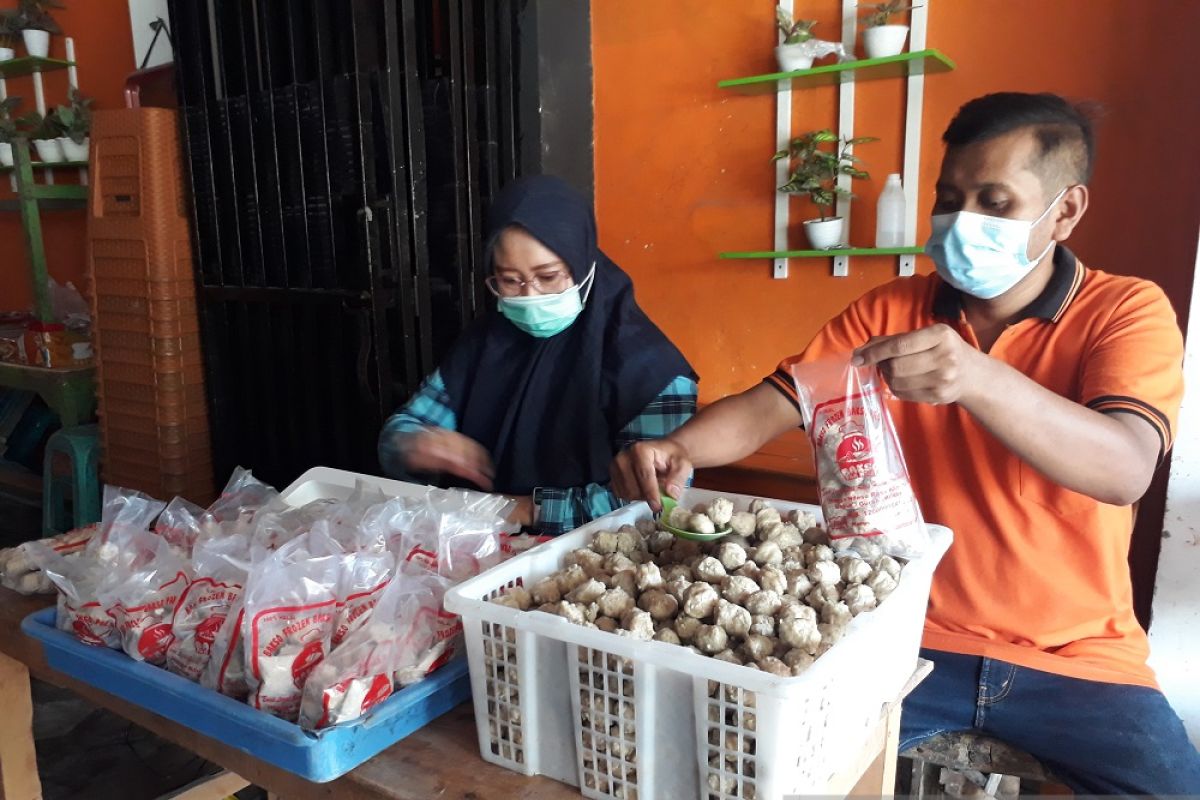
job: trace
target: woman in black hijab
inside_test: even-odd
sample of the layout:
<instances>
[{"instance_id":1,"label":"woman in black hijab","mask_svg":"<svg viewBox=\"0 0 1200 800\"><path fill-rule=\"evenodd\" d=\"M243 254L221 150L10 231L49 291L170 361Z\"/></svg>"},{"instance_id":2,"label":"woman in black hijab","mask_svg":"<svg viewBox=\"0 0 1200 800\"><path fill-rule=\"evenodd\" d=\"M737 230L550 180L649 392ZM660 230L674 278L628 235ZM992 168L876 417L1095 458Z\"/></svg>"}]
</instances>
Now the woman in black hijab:
<instances>
[{"instance_id":1,"label":"woman in black hijab","mask_svg":"<svg viewBox=\"0 0 1200 800\"><path fill-rule=\"evenodd\" d=\"M594 215L584 199L559 178L537 175L506 186L490 208L487 253L492 272L486 283L498 299L498 307L471 326L407 405L385 423L378 446L384 471L391 476L504 493L519 499L518 521L553 536L615 509L620 503L608 489L608 467L614 455L631 442L666 435L693 415L696 403L696 376L686 359L636 304L630 278L598 248Z\"/></svg>"}]
</instances>

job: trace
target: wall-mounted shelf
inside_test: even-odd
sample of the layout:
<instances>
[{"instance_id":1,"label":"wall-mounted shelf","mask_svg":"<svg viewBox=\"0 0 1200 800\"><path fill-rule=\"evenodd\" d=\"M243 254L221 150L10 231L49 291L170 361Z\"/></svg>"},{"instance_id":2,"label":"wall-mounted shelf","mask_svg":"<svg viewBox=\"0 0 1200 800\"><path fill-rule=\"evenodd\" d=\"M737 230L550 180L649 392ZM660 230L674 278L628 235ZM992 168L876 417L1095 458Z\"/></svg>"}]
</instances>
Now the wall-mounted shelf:
<instances>
[{"instance_id":1,"label":"wall-mounted shelf","mask_svg":"<svg viewBox=\"0 0 1200 800\"><path fill-rule=\"evenodd\" d=\"M894 248L837 248L826 250L751 251L722 252L718 256L723 259L767 259L790 258L820 258L858 256L895 256L906 255L910 256L921 255L924 251L924 247L896 247Z\"/></svg>"},{"instance_id":2,"label":"wall-mounted shelf","mask_svg":"<svg viewBox=\"0 0 1200 800\"><path fill-rule=\"evenodd\" d=\"M33 170L37 170L66 168L87 168L89 165L87 161L46 162L36 161L30 163ZM8 173L15 170L16 166L6 166L0 165L0 174Z\"/></svg>"},{"instance_id":3,"label":"wall-mounted shelf","mask_svg":"<svg viewBox=\"0 0 1200 800\"><path fill-rule=\"evenodd\" d=\"M839 87L837 137L847 141L855 136L855 89L857 82L887 79L904 79L906 87L903 159L901 171L906 204L902 241L916 244L919 166L922 112L925 76L955 69L955 63L938 50L925 48L929 1L911 7L908 41L911 50L897 55L835 63L789 72L780 72L718 81L718 87L746 94L775 93L777 150L786 148L793 135L792 99L794 91L830 85ZM790 258L832 258L832 274L837 277L848 276L850 256L897 256L899 276L915 275L915 258L923 249L914 245L898 248L845 248L829 250L789 250L791 195L776 191L774 207L774 251L722 252L721 259L772 259L774 279L787 279ZM845 52L853 52L859 35L859 0L842 0L841 39ZM842 174L837 181L838 196L833 216L843 218L846 232L851 231L850 176ZM790 163L787 158L776 161L774 186L787 183ZM778 0L779 11L791 18L795 0Z\"/></svg>"},{"instance_id":4,"label":"wall-mounted shelf","mask_svg":"<svg viewBox=\"0 0 1200 800\"><path fill-rule=\"evenodd\" d=\"M29 56L0 61L0 77L6 78L14 78L27 76L36 73L41 73L70 68L75 66L75 61Z\"/></svg>"},{"instance_id":5,"label":"wall-mounted shelf","mask_svg":"<svg viewBox=\"0 0 1200 800\"><path fill-rule=\"evenodd\" d=\"M926 49L882 58L865 59L819 66L804 70L760 75L719 81L717 87L732 89L750 93L768 93L781 90L780 81L790 81L792 89L800 89L839 84L843 74L849 73L856 82L885 79L905 78L915 74L937 74L955 69L955 63L937 49Z\"/></svg>"}]
</instances>

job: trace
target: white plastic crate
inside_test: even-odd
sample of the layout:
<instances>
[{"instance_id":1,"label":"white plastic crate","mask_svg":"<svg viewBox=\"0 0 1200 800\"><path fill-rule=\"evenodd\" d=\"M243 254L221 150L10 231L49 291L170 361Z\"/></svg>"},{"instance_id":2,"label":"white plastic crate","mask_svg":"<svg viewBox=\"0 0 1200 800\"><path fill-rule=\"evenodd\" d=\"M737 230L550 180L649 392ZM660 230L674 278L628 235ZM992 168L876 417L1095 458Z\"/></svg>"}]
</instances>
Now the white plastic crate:
<instances>
[{"instance_id":1,"label":"white plastic crate","mask_svg":"<svg viewBox=\"0 0 1200 800\"><path fill-rule=\"evenodd\" d=\"M585 797L630 799L689 798L777 800L785 795L822 793L832 776L855 758L880 720L883 706L896 698L915 668L932 574L953 537L949 529L930 525L931 551L906 565L898 588L875 610L856 616L842 639L801 676L783 678L700 655L676 645L635 640L575 625L555 615L517 610L486 602L511 585L529 585L561 568L565 554L588 543L594 533L650 516L647 505L639 502L535 548L449 591L445 598L446 609L463 616L480 748L483 759L527 775L540 774L580 787ZM690 505L724 495L743 511L754 498L692 489L685 498ZM821 516L816 507L771 500L782 511L800 508Z\"/></svg>"}]
</instances>

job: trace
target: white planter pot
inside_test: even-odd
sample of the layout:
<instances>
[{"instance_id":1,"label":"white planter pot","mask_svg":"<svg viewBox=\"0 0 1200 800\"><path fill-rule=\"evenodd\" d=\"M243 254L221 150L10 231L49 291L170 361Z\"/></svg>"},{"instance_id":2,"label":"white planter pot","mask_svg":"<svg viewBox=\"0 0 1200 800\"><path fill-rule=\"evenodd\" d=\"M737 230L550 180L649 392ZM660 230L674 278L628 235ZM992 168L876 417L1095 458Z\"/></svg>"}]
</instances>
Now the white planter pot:
<instances>
[{"instance_id":1,"label":"white planter pot","mask_svg":"<svg viewBox=\"0 0 1200 800\"><path fill-rule=\"evenodd\" d=\"M39 139L33 140L33 144L41 161L48 163L59 163L66 160L60 144L57 139Z\"/></svg>"},{"instance_id":2,"label":"white planter pot","mask_svg":"<svg viewBox=\"0 0 1200 800\"><path fill-rule=\"evenodd\" d=\"M15 49L8 47L0 47L0 62L6 61L15 58Z\"/></svg>"},{"instance_id":3,"label":"white planter pot","mask_svg":"<svg viewBox=\"0 0 1200 800\"><path fill-rule=\"evenodd\" d=\"M885 25L865 29L863 33L863 41L867 58L871 59L897 55L903 53L909 30L908 26L902 25Z\"/></svg>"},{"instance_id":4,"label":"white planter pot","mask_svg":"<svg viewBox=\"0 0 1200 800\"><path fill-rule=\"evenodd\" d=\"M793 44L783 44L776 47L776 54L781 72L789 72L811 68L813 60L811 53L804 47L804 43L797 43Z\"/></svg>"},{"instance_id":5,"label":"white planter pot","mask_svg":"<svg viewBox=\"0 0 1200 800\"><path fill-rule=\"evenodd\" d=\"M806 235L812 248L816 250L825 250L845 245L844 232L845 227L844 218L834 217L822 220L808 220L803 223Z\"/></svg>"},{"instance_id":6,"label":"white planter pot","mask_svg":"<svg viewBox=\"0 0 1200 800\"><path fill-rule=\"evenodd\" d=\"M30 29L22 31L22 35L28 55L44 58L48 56L49 52L50 33L45 31Z\"/></svg>"},{"instance_id":7,"label":"white planter pot","mask_svg":"<svg viewBox=\"0 0 1200 800\"><path fill-rule=\"evenodd\" d=\"M0 166L10 167L14 166L14 155L11 143L0 143Z\"/></svg>"},{"instance_id":8,"label":"white planter pot","mask_svg":"<svg viewBox=\"0 0 1200 800\"><path fill-rule=\"evenodd\" d=\"M77 144L69 137L60 137L58 141L64 155L66 161L77 162L87 162L89 154L90 137L86 137L81 144Z\"/></svg>"}]
</instances>

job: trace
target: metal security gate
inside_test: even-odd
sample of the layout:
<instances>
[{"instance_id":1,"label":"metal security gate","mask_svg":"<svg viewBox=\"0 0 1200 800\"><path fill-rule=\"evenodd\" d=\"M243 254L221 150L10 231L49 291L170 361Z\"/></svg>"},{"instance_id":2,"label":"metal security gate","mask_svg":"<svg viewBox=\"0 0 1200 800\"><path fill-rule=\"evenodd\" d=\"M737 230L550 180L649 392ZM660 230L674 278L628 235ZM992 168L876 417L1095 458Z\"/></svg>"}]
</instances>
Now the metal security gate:
<instances>
[{"instance_id":1,"label":"metal security gate","mask_svg":"<svg viewBox=\"0 0 1200 800\"><path fill-rule=\"evenodd\" d=\"M314 464L376 472L375 440L382 422L416 386L466 324L482 311L482 242L485 208L499 187L521 170L518 102L519 53L522 26L529 29L527 4L508 0L170 0L183 131L189 165L194 235L215 464L220 480L239 462L279 486Z\"/></svg>"}]
</instances>

